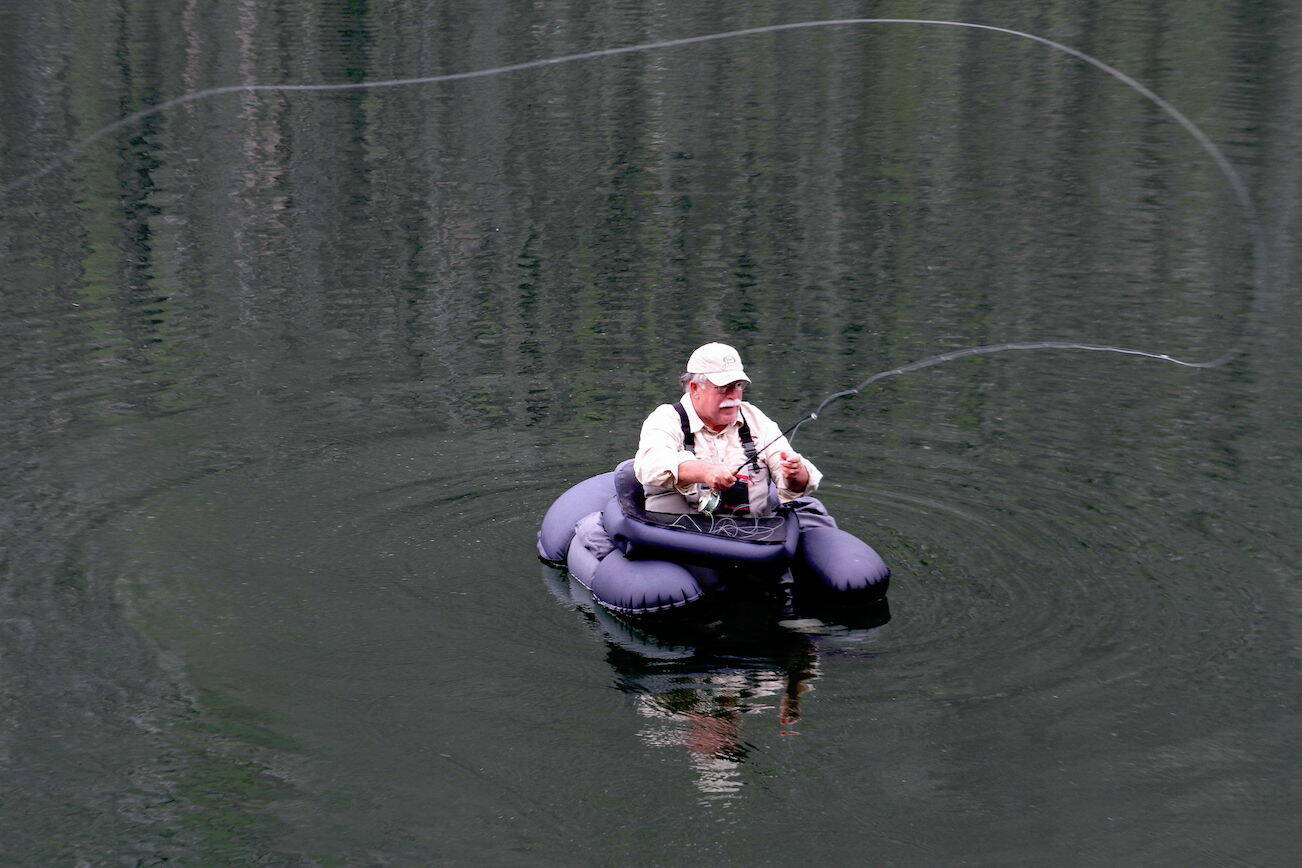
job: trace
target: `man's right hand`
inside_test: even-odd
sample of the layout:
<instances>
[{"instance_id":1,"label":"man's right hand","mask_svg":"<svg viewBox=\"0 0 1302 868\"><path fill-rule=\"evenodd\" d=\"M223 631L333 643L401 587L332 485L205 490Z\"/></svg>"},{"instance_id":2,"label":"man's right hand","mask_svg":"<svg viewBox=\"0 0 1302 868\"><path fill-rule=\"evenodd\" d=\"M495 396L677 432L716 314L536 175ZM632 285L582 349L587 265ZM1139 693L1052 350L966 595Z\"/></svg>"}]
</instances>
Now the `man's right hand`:
<instances>
[{"instance_id":1,"label":"man's right hand","mask_svg":"<svg viewBox=\"0 0 1302 868\"><path fill-rule=\"evenodd\" d=\"M736 481L736 476L726 465L709 464L704 481L712 490L721 491L729 489Z\"/></svg>"}]
</instances>

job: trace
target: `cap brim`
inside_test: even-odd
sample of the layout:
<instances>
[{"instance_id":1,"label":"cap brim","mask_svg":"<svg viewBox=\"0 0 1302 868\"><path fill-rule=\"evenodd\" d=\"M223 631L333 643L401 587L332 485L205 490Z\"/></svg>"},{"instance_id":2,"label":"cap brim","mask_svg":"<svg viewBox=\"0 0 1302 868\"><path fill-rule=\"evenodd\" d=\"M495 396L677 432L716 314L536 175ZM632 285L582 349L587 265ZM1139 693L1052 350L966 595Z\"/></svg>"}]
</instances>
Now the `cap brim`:
<instances>
[{"instance_id":1,"label":"cap brim","mask_svg":"<svg viewBox=\"0 0 1302 868\"><path fill-rule=\"evenodd\" d=\"M733 370L714 373L709 373L704 375L715 385L721 387L739 381L752 382L742 369Z\"/></svg>"}]
</instances>

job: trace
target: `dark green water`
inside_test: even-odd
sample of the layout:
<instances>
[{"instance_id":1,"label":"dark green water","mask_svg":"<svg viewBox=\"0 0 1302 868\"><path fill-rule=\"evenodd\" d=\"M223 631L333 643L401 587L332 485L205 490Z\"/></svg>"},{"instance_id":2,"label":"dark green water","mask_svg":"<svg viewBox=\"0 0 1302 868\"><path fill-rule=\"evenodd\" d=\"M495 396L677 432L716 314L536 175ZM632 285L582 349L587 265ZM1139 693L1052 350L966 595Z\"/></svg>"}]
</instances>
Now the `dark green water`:
<instances>
[{"instance_id":1,"label":"dark green water","mask_svg":"<svg viewBox=\"0 0 1302 868\"><path fill-rule=\"evenodd\" d=\"M23 177L113 120L187 92L228 84L344 82L433 75L786 21L857 16L960 19L1030 31L1098 56L1167 97L1223 148L1252 191L1269 260L1264 286L1253 282L1252 228L1207 153L1153 105L1088 65L1011 36L904 25L784 33L614 57L451 84L328 93L233 93L178 107L115 131L0 202L0 862L18 864L721 862L1287 864L1298 847L1298 585L1302 422L1298 300L1302 27L1291 3L832 3L799 10L775 4L234 2L23 2L0 9L0 183ZM801 432L797 445L827 473L823 497L846 528L874 544L894 570L889 624L658 643L585 609L534 556L536 526L558 492L630 455L644 414L667 398L690 349L713 338L738 345L755 380L753 400L784 422L872 373L955 348L1012 341L1082 340L1208 360L1243 340L1230 365L1201 372L1124 356L1040 351L970 359L888 380Z\"/></svg>"}]
</instances>

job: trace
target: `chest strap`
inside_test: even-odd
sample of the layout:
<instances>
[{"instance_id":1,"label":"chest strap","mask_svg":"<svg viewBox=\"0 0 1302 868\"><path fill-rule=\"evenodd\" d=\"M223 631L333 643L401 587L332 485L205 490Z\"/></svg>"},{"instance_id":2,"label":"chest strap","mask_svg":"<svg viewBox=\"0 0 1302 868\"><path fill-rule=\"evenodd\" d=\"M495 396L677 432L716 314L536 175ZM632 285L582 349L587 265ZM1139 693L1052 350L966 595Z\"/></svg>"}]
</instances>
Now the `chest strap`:
<instances>
[{"instance_id":1,"label":"chest strap","mask_svg":"<svg viewBox=\"0 0 1302 868\"><path fill-rule=\"evenodd\" d=\"M743 414L739 412L740 425L739 432L741 443L747 458L747 462L758 469L758 455L751 432ZM689 418L681 400L672 404L679 417L684 440L684 449L694 454L695 439L689 423Z\"/></svg>"}]
</instances>

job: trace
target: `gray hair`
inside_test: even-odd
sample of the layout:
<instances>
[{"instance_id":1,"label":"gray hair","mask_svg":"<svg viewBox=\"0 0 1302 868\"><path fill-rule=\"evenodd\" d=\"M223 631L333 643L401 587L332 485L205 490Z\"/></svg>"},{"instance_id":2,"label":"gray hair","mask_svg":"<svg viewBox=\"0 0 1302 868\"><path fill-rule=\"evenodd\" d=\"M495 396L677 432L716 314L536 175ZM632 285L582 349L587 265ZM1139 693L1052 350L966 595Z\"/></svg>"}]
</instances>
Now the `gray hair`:
<instances>
[{"instance_id":1,"label":"gray hair","mask_svg":"<svg viewBox=\"0 0 1302 868\"><path fill-rule=\"evenodd\" d=\"M696 374L687 372L680 375L679 382L684 392L690 391L690 383L695 382L699 383L703 385L710 382L707 376L703 374Z\"/></svg>"}]
</instances>

